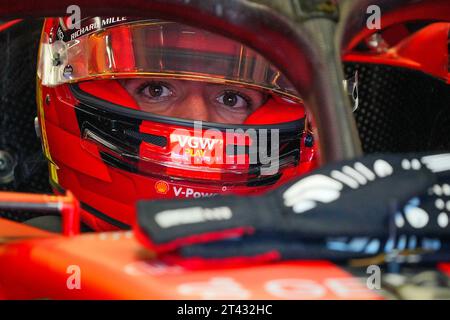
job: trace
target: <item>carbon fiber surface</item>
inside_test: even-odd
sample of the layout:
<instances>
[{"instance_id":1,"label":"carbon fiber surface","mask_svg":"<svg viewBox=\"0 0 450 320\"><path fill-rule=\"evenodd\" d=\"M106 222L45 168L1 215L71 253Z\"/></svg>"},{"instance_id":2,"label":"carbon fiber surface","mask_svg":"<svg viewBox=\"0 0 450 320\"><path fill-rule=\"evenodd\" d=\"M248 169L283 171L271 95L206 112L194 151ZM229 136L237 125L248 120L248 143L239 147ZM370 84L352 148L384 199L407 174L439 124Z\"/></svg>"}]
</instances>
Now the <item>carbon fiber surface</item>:
<instances>
[{"instance_id":1,"label":"carbon fiber surface","mask_svg":"<svg viewBox=\"0 0 450 320\"><path fill-rule=\"evenodd\" d=\"M8 152L17 162L14 181L5 185L0 185L0 190L12 190L26 192L32 192L51 193L48 178L47 166L41 151L40 141L36 136L34 128L34 119L36 115L35 88L35 82L37 50L42 25L42 21L23 21L0 33L0 59L2 66L0 70L0 149ZM38 215L33 213L17 212L8 212L2 211L0 215L15 220L22 221Z\"/></svg>"},{"instance_id":2,"label":"carbon fiber surface","mask_svg":"<svg viewBox=\"0 0 450 320\"><path fill-rule=\"evenodd\" d=\"M359 90L360 106L354 113L364 152L368 153L381 152L406 152L429 151L441 151L450 150L450 92L449 87L445 82L416 71L381 65L346 63L345 68L345 73L348 78L357 70L359 74Z\"/></svg>"}]
</instances>

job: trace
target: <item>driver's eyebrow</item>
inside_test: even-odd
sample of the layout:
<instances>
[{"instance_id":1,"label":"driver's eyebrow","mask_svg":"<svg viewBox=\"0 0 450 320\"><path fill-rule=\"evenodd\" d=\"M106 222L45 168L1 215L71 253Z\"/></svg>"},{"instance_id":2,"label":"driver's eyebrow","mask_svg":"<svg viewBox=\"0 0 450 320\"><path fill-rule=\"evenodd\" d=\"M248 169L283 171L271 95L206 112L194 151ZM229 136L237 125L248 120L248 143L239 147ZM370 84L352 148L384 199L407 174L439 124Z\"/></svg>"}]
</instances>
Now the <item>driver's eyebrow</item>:
<instances>
[{"instance_id":1,"label":"driver's eyebrow","mask_svg":"<svg viewBox=\"0 0 450 320\"><path fill-rule=\"evenodd\" d=\"M231 90L241 92L244 94L256 94L261 97L262 102L266 101L269 95L265 91L261 90L251 89L253 88L247 88L230 84L205 83L208 88L216 89L215 88L222 90Z\"/></svg>"},{"instance_id":2,"label":"driver's eyebrow","mask_svg":"<svg viewBox=\"0 0 450 320\"><path fill-rule=\"evenodd\" d=\"M206 83L207 86L213 88L223 88L232 89L238 91L238 90L254 92L259 93L259 91L252 89L242 87L231 84L210 83Z\"/></svg>"}]
</instances>

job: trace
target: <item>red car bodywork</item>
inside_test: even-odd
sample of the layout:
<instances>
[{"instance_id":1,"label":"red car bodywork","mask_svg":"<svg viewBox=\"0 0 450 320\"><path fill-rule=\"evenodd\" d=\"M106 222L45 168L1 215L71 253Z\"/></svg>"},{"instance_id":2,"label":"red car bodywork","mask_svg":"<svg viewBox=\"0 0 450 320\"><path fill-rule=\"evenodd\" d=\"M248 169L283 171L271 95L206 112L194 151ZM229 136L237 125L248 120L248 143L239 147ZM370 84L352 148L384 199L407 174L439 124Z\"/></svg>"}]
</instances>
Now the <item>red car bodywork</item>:
<instances>
[{"instance_id":1,"label":"red car bodywork","mask_svg":"<svg viewBox=\"0 0 450 320\"><path fill-rule=\"evenodd\" d=\"M3 245L0 246L0 297L7 299L206 299L380 299L380 294L365 287L364 279L360 280L332 263L324 261L308 261L271 264L258 264L248 267L202 269L198 270L189 270L176 265L162 263L137 242L132 232L112 232L83 234L75 237L66 237L45 232L23 225L3 220L0 223L0 229L9 231L2 234ZM80 288L71 288L72 275L80 270Z\"/></svg>"}]
</instances>

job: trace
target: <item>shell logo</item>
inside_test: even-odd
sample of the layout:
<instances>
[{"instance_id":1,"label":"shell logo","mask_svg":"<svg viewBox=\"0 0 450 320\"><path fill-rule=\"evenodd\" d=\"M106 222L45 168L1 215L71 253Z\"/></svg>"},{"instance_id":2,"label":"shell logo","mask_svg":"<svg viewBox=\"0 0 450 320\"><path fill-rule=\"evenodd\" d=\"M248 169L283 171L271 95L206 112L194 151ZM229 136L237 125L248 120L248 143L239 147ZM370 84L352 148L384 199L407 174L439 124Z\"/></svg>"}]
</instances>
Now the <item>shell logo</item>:
<instances>
[{"instance_id":1,"label":"shell logo","mask_svg":"<svg viewBox=\"0 0 450 320\"><path fill-rule=\"evenodd\" d=\"M162 194L167 194L168 190L169 192L170 187L168 183L162 180L160 180L156 182L154 186L157 193Z\"/></svg>"}]
</instances>

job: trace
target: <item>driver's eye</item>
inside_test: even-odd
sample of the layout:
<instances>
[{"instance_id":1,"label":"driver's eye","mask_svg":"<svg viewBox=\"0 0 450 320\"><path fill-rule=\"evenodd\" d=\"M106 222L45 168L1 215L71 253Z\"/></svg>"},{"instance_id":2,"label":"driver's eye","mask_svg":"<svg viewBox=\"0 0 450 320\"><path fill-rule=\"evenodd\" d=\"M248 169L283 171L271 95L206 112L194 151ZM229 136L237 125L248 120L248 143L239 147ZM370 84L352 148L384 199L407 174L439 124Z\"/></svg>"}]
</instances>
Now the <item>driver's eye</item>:
<instances>
[{"instance_id":1,"label":"driver's eye","mask_svg":"<svg viewBox=\"0 0 450 320\"><path fill-rule=\"evenodd\" d=\"M251 103L250 102L248 98L240 94L233 91L227 91L217 97L216 101L225 106L234 109L245 109L249 108Z\"/></svg>"},{"instance_id":2,"label":"driver's eye","mask_svg":"<svg viewBox=\"0 0 450 320\"><path fill-rule=\"evenodd\" d=\"M164 100L173 95L173 91L170 88L170 87L162 83L154 83L150 82L152 83L146 83L139 88L138 92L143 95L151 102L159 102Z\"/></svg>"}]
</instances>

